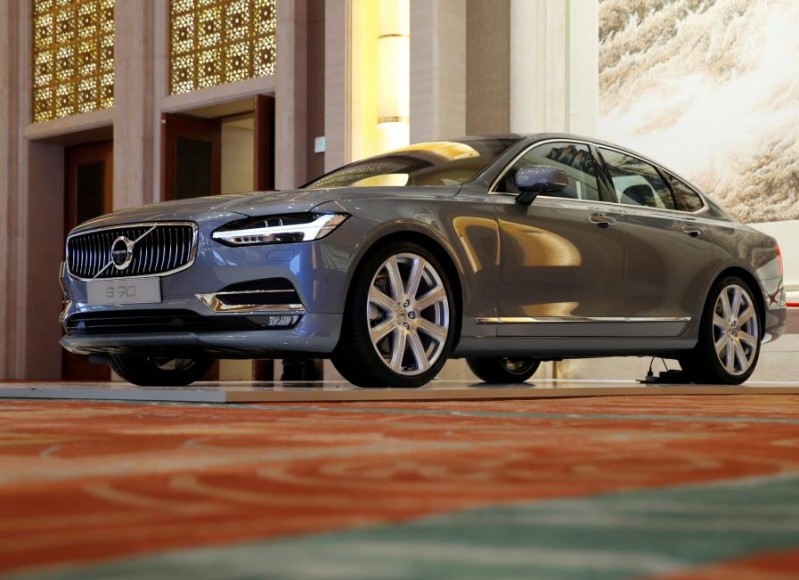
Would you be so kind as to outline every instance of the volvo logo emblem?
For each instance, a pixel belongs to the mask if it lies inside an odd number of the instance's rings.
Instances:
[[[133,251],[135,244],[135,242],[124,236],[119,236],[114,241],[111,247],[111,259],[113,264],[116,269],[121,271],[127,269],[133,259]]]

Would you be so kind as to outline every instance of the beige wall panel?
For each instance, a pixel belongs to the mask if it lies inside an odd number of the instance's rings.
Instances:
[[[292,188],[302,184],[305,176],[305,162],[306,112],[305,108],[307,89],[306,80],[307,32],[307,0],[277,0],[277,52],[278,58],[277,73],[275,136],[276,145],[275,160],[276,171],[275,184],[278,189]]]
[[[568,50],[567,21],[567,0],[511,0],[511,22],[510,27],[512,72],[511,77],[511,114],[510,123],[512,130],[525,133],[544,131],[563,131],[567,129],[567,74]]]
[[[325,0],[325,133],[327,144],[325,156],[325,170],[329,171],[349,161],[350,139],[349,121],[350,117],[349,60],[350,0]]]
[[[64,160],[63,145],[42,142],[31,142],[28,146],[28,186],[25,219],[20,222],[23,226],[20,238],[23,249],[22,256],[26,263],[24,296],[18,296],[17,307],[22,310],[24,329],[24,363],[21,378],[32,379],[58,379],[61,373],[61,348],[58,343],[61,336],[61,327],[57,320],[60,312],[62,295],[57,276],[64,252],[63,239],[63,190]]]
[[[598,92],[598,0],[511,0],[510,7],[510,128],[512,132],[527,133],[546,131],[569,132],[593,136],[596,132]]]
[[[12,220],[10,209],[11,201],[10,197],[11,191],[15,189],[12,184],[17,164],[14,151],[10,144],[19,128],[18,122],[14,113],[13,88],[14,80],[12,76],[12,41],[16,28],[16,21],[12,21],[12,5],[8,2],[0,2],[0,101],[3,105],[0,109],[0,164],[5,170],[0,172],[0,379],[8,377],[9,363],[9,314],[11,283],[12,278],[10,268],[10,231]]]
[[[462,136],[466,131],[466,24],[467,0],[411,0],[411,54],[410,143]]]
[[[221,129],[222,154],[221,165],[221,193],[232,193],[248,191],[252,190],[254,181],[253,170],[254,146],[254,139],[253,118],[222,122]]]
[[[115,48],[114,182],[114,209],[121,209],[141,205],[155,200],[153,164],[155,100],[154,87],[154,32],[153,28],[154,8],[151,0],[126,0],[115,4],[116,43]]]
[[[569,9],[569,58],[568,62],[569,80],[569,132],[593,137],[597,135],[599,111],[599,40],[598,36],[599,22],[598,0],[570,0]]]
[[[329,171],[349,161],[350,139],[349,121],[350,117],[349,58],[350,0],[326,0],[325,5],[325,134],[326,138],[325,171]]]
[[[466,133],[471,134],[502,133],[509,131],[510,49],[510,0],[467,0],[466,51]]]

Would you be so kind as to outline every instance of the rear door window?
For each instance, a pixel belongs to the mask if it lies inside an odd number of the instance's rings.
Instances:
[[[600,148],[599,150],[604,161],[614,186],[617,199],[622,204],[664,209],[677,209],[671,189],[669,185],[653,165],[636,157],[620,152],[608,149]]]
[[[688,212],[695,212],[704,208],[704,203],[702,199],[696,191],[680,179],[668,173],[668,177],[671,184],[676,204],[677,210]]]

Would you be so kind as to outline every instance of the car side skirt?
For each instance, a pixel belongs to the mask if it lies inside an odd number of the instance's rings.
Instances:
[[[523,357],[549,359],[598,357],[607,356],[661,356],[670,358],[682,351],[688,351],[697,344],[697,338],[654,338],[606,336],[599,337],[463,337],[450,358],[467,357]]]

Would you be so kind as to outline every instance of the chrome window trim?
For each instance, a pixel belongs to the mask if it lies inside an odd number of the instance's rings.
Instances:
[[[677,209],[659,208],[644,208],[671,212],[681,215],[697,215],[709,212],[709,206],[705,199],[704,194],[675,172],[645,157],[613,146],[581,139],[557,138],[550,138],[535,142],[518,154],[506,165],[504,170],[495,178],[488,190],[488,194],[515,198],[517,194],[496,191],[497,185],[515,163],[534,147],[551,143],[573,143],[593,147],[598,150],[603,148],[637,158],[667,173],[667,180],[669,175],[679,179],[698,195],[702,201],[703,207],[693,212],[682,211]],[[616,207],[645,207],[612,202],[603,200],[567,199],[569,201],[584,203],[604,203]],[[540,197],[564,200],[565,198],[542,195]]]
[[[104,278],[102,280],[114,280],[126,278],[147,277],[162,277],[180,272],[187,269],[192,266],[196,259],[198,248],[199,227],[197,222],[187,221],[160,221],[138,222],[99,227],[82,230],[70,233],[67,238],[66,242],[65,259],[65,269],[71,278],[84,282],[91,280],[98,279],[96,276],[91,278],[85,278],[74,275],[69,268],[69,261],[70,257],[69,246],[69,241],[73,238],[104,231],[115,230],[136,227],[149,227],[154,228],[158,226],[191,226],[192,230],[192,238],[191,242],[192,246],[190,258],[188,262],[182,266],[165,272],[135,275],[122,275],[114,277]],[[111,261],[98,271],[98,275],[111,265]]]
[[[690,317],[590,317],[568,316],[543,316],[541,317],[480,317],[476,318],[477,324],[519,324],[542,323],[638,323],[677,322],[689,322],[693,319]]]

